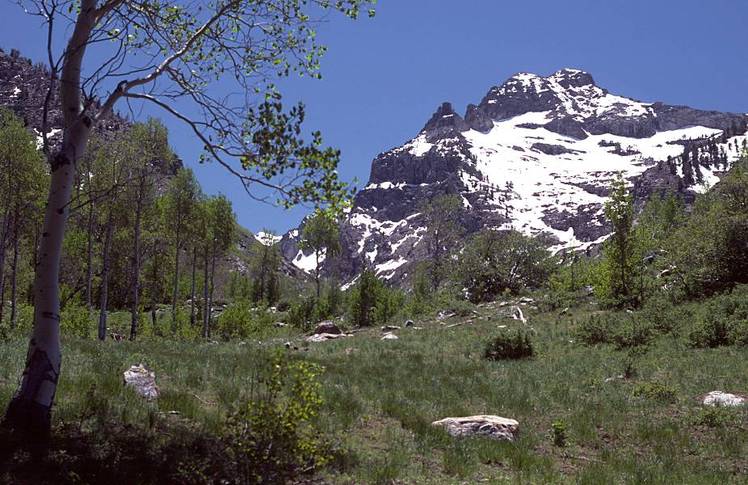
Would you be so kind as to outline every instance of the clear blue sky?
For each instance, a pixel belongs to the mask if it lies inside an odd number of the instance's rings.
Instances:
[[[657,101],[725,111],[748,112],[748,0],[540,0],[528,1],[471,0],[379,0],[376,18],[353,22],[333,15],[320,29],[320,39],[330,47],[323,61],[323,80],[296,79],[282,83],[288,99],[302,99],[307,105],[307,128],[321,130],[327,143],[342,150],[341,176],[348,180],[359,178],[359,188],[368,180],[371,161],[377,154],[412,138],[442,101],[451,101],[461,113],[469,102],[477,103],[491,86],[522,70],[546,75],[564,67],[577,67],[592,73],[598,84],[614,92],[647,101]],[[255,231],[267,226],[281,233],[297,224],[306,209],[287,211],[253,202],[245,196],[239,184],[215,165],[197,166],[198,146],[185,128],[165,117],[176,151],[194,170],[207,193],[225,192],[232,200],[241,224]],[[0,3],[0,45],[7,50],[13,46],[36,61],[43,61],[44,41],[37,20],[26,16],[13,1]]]

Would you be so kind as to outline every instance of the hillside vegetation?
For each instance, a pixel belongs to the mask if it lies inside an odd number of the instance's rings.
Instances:
[[[684,318],[665,336],[653,331],[652,338],[641,344],[585,344],[588,322],[604,315],[624,328],[629,314],[601,312],[593,302],[583,301],[569,314],[543,310],[543,300],[522,306],[529,323],[512,320],[498,304],[481,305],[446,319],[426,318],[398,331],[399,341],[382,340],[379,329],[364,330],[351,337],[315,344],[304,344],[297,330],[269,329],[257,340],[202,343],[150,337],[137,342],[98,342],[74,337],[65,338],[67,377],[61,379],[54,438],[43,468],[31,463],[30,455],[16,454],[2,481],[101,482],[114,475],[135,482],[203,483],[237,479],[234,442],[224,437],[233,433],[230,416],[250,401],[265,376],[261,369],[275,358],[290,366],[301,362],[316,366],[315,393],[320,399],[319,415],[295,421],[301,429],[311,427],[319,440],[317,466],[295,468],[294,480],[339,483],[512,483],[520,480],[535,483],[738,483],[747,470],[748,432],[747,410],[702,407],[699,396],[716,389],[747,389],[746,346],[694,349],[688,337],[696,325]],[[455,439],[429,424],[444,417],[486,413],[512,417],[521,423],[520,439],[513,443],[476,439]],[[530,333],[534,350],[532,359],[491,361],[484,358],[486,343],[499,333],[521,328]],[[155,371],[162,397],[149,403],[121,384],[122,372],[132,364],[142,362]],[[9,399],[22,364],[23,340],[11,339],[1,344],[0,400]],[[693,313],[691,320],[702,319],[703,305],[687,305],[680,310]],[[562,447],[553,432],[563,433]],[[284,348],[287,340],[300,350]],[[263,481],[274,482],[267,471]]]

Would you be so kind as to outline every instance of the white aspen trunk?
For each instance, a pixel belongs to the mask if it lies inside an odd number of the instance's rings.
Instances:
[[[113,230],[113,218],[112,209],[110,209],[107,225],[103,253],[102,258],[103,262],[102,277],[100,292],[100,311],[98,329],[98,338],[102,341],[106,340],[107,322],[108,298],[108,287],[110,268],[110,262],[111,242]]]
[[[19,231],[20,219],[19,208],[16,206],[14,217],[13,252],[11,280],[11,303],[10,328],[15,329],[17,322],[17,275],[18,267],[19,245]]]
[[[28,349],[26,363],[19,388],[8,406],[4,422],[5,426],[18,430],[25,430],[36,436],[48,436],[51,424],[51,409],[54,399],[61,366],[60,331],[59,271],[65,225],[75,172],[75,159],[83,152],[89,131],[88,125],[82,129],[70,130],[69,139],[53,161],[51,179],[34,285],[34,326]]]
[[[92,300],[93,263],[93,234],[94,216],[95,212],[94,207],[94,202],[90,201],[89,204],[89,208],[87,232],[87,263],[86,286],[86,305],[89,313],[93,311]]]
[[[316,264],[315,267],[315,276],[316,292],[317,300],[319,300],[321,291],[320,290],[320,268],[319,251],[317,248],[315,251]]]
[[[91,117],[81,111],[80,83],[82,64],[88,42],[96,21],[96,0],[81,0],[80,8],[74,29],[66,48],[60,87],[60,94],[64,123],[62,147],[51,160],[51,178],[34,284],[34,325],[29,344],[26,363],[19,388],[8,406],[3,423],[5,427],[24,434],[26,439],[47,440],[51,427],[51,413],[61,366],[60,327],[59,274],[65,227],[76,169],[76,163],[85,151],[93,121]]]
[[[191,326],[194,326],[196,318],[195,311],[195,304],[196,282],[196,274],[197,252],[197,245],[193,249],[192,271],[191,278],[191,299],[190,320]]]
[[[177,327],[177,303],[179,291],[179,268],[180,246],[180,237],[179,232],[177,234],[175,248],[175,271],[173,281],[172,317],[172,321],[171,325],[172,333],[176,333]]]
[[[216,252],[214,246],[212,253],[211,261],[210,280],[209,286],[210,286],[209,300],[208,309],[208,324],[209,332],[212,325],[212,311],[214,288],[214,280],[216,261]]]
[[[134,234],[133,261],[133,268],[132,272],[133,284],[133,296],[131,314],[131,319],[130,340],[133,341],[136,339],[139,322],[140,290],[140,268],[141,264],[140,245],[141,223],[143,200],[143,177],[141,172],[141,177],[137,201]]]
[[[210,338],[210,328],[209,324],[210,316],[209,287],[209,253],[207,247],[204,256],[204,286],[203,291],[204,295],[203,304],[203,338]]]

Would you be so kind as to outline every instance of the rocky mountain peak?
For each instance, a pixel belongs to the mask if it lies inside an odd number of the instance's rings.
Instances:
[[[422,133],[426,134],[427,139],[431,139],[465,131],[470,128],[465,121],[453,108],[450,102],[443,102],[423,128]]]
[[[415,263],[427,256],[426,230],[420,209],[437,195],[458,194],[466,211],[461,220],[469,234],[483,228],[512,229],[547,240],[553,251],[593,250],[611,234],[603,213],[611,182],[621,172],[631,184],[638,207],[652,194],[675,191],[687,202],[693,201],[696,193],[709,189],[737,158],[746,141],[747,116],[641,101],[614,94],[596,84],[591,74],[582,70],[566,68],[546,76],[521,72],[489,90],[479,104],[469,104],[463,119],[448,102],[441,104],[420,132],[400,146],[375,157],[368,184],[357,194],[350,212],[341,226],[343,250],[335,265],[340,276],[352,278],[364,264],[375,269],[379,276],[396,284],[407,280]],[[299,249],[292,236],[284,237],[284,250],[300,269],[309,256]],[[685,165],[680,154],[697,150],[700,156]]]
[[[547,78],[547,80],[557,84],[564,88],[576,88],[586,86],[596,86],[593,77],[588,73],[582,70],[570,68],[565,68],[556,72]]]

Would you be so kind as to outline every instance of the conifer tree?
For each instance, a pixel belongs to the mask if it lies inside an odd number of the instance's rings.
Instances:
[[[683,179],[685,186],[690,186],[694,185],[694,178],[693,173],[692,162],[689,156],[689,152],[686,148],[681,156],[682,160]]]
[[[321,295],[320,282],[321,265],[324,260],[328,260],[340,252],[340,238],[338,225],[333,215],[328,211],[317,209],[311,217],[306,220],[302,233],[300,243],[300,248],[307,251],[312,251],[315,256],[315,283],[317,300]]]
[[[425,229],[424,242],[426,246],[430,275],[433,289],[437,290],[447,275],[447,268],[452,251],[456,248],[463,233],[463,223],[462,219],[463,211],[462,199],[458,195],[445,194],[434,198],[422,207]]]
[[[605,270],[604,281],[607,296],[619,305],[628,305],[634,302],[634,283],[640,269],[640,259],[633,229],[634,217],[633,197],[628,190],[624,179],[620,173],[612,185],[610,198],[606,203],[604,209],[605,216],[612,228],[612,235],[605,243],[603,249],[604,266]]]

